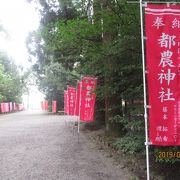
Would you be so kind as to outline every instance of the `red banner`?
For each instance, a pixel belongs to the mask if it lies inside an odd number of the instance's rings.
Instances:
[[[57,101],[52,101],[52,112],[55,113],[56,113],[57,109]]]
[[[76,93],[76,89],[74,87],[70,87],[69,85],[68,89],[68,93],[69,107],[69,115],[74,115],[75,107]]]
[[[11,113],[13,109],[13,105],[11,101],[9,104],[9,109]]]
[[[45,110],[45,101],[41,101],[41,109],[44,110]]]
[[[94,112],[95,102],[96,96],[95,91],[97,84],[97,79],[93,77],[85,77],[82,79],[81,94],[81,101],[80,116],[80,120],[84,122],[93,122],[94,120]]]
[[[76,97],[75,106],[75,113],[73,113],[77,116],[79,116],[79,107],[80,97],[81,91],[80,93],[81,89],[81,81],[78,81],[76,93]]]
[[[68,91],[64,91],[64,110],[65,114],[69,114],[69,97],[68,99],[69,95],[68,97]]]
[[[0,106],[1,104],[1,113],[5,113],[5,103],[1,103]]]
[[[64,113],[67,114],[67,107],[66,109],[67,103],[66,105],[67,97],[67,93],[68,92],[64,91]]]
[[[45,111],[48,111],[48,101],[43,102],[45,103]]]
[[[18,108],[18,111],[20,111],[24,110],[24,105],[22,104],[17,104]]]
[[[179,71],[180,65],[180,6],[175,5],[171,5],[167,7],[166,5],[149,5],[145,8],[146,26],[146,32],[147,42],[146,40],[147,71],[148,87],[149,103],[150,107],[149,112],[150,140],[152,144],[156,145],[167,146],[176,145],[180,145],[180,69]]]
[[[44,104],[42,100],[41,103],[41,109],[44,110]]]
[[[5,112],[9,112],[9,103],[4,103],[5,105]]]
[[[49,110],[48,109],[48,101],[44,100],[46,101],[42,101],[41,104],[41,109],[45,111]]]

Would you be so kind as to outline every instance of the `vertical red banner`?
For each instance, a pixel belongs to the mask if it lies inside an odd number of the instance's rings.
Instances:
[[[49,110],[48,109],[48,101],[44,100],[46,101],[42,101],[41,104],[41,109],[45,111]]]
[[[64,113],[67,114],[67,110],[66,106],[68,105],[66,105],[67,97],[67,91],[64,91]]]
[[[1,103],[1,112],[4,113],[5,113],[5,103]]]
[[[56,113],[57,109],[57,101],[52,101],[52,112],[55,113]]]
[[[41,101],[41,109],[44,110],[44,101]]]
[[[12,112],[13,108],[12,106],[12,102],[10,102],[9,105],[10,112]]]
[[[65,114],[69,115],[69,100],[68,91],[64,91],[64,110]]]
[[[22,104],[18,104],[18,111],[20,111],[24,110],[24,105]]]
[[[16,107],[16,103],[13,103],[13,110],[16,111],[17,110]]]
[[[93,77],[85,77],[82,79],[81,90],[81,101],[80,116],[80,120],[84,122],[93,122],[94,120],[94,111],[96,95],[95,92],[97,84],[97,79]]]
[[[175,5],[171,5],[167,7],[166,5],[148,5],[145,9],[146,31],[146,38],[147,36],[146,45],[147,69],[148,90],[150,110],[149,108],[149,130],[150,140],[152,144],[156,145],[167,146],[176,145],[180,145],[180,6]]]
[[[69,115],[74,115],[75,110],[75,106],[76,94],[76,89],[74,87],[70,87],[69,85],[68,89],[68,93],[69,105]]]
[[[9,112],[9,103],[5,103],[5,112]]]
[[[48,101],[44,100],[46,101],[42,101],[41,104],[42,111],[43,110],[48,111]]]
[[[81,85],[81,81],[78,81],[77,85],[76,94],[75,108],[75,113],[73,113],[77,116],[79,116],[79,106],[80,104],[79,105],[80,101]]]

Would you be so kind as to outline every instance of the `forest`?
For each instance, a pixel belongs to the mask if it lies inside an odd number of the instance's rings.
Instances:
[[[117,137],[113,145],[124,153],[130,155],[139,154],[145,158],[145,148],[144,144],[145,140],[144,123],[143,88],[142,56],[141,47],[140,16],[138,4],[128,3],[123,0],[69,0],[49,1],[40,0],[37,5],[41,18],[39,30],[30,33],[26,43],[30,54],[30,60],[35,57],[37,61],[33,66],[33,70],[37,77],[37,83],[41,91],[46,94],[46,99],[51,102],[55,99],[58,100],[58,105],[59,109],[63,110],[63,93],[68,85],[75,85],[82,75],[88,75],[96,76],[98,80],[98,84],[96,93],[97,97],[95,115],[95,123],[87,125],[93,128],[104,128],[107,135]],[[161,151],[179,151],[179,147],[160,147],[152,146],[149,150],[153,160],[159,163],[168,164],[175,164],[179,162],[179,159],[163,158],[158,158],[157,154]]]

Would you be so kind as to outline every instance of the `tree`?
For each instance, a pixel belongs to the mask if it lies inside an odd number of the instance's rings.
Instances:
[[[1,101],[7,101],[19,102],[21,101],[22,91],[23,85],[21,77],[19,74],[19,69],[14,63],[7,55],[6,53],[2,52],[0,52],[0,87]],[[17,85],[18,83],[18,87]]]
[[[98,85],[97,98],[99,103],[98,109],[101,109],[101,117],[105,115],[105,119],[107,130],[114,130],[114,126],[111,126],[110,118],[118,114],[123,115],[121,103],[122,100],[132,104],[134,100],[142,98],[142,84],[140,48],[140,36],[138,8],[124,3],[124,1],[103,1],[98,0],[94,1],[87,1],[77,1],[74,3],[70,1],[59,1],[61,5],[55,12],[56,16],[52,20],[42,24],[38,31],[33,33],[29,41],[31,44],[35,44],[35,48],[32,54],[35,54],[38,60],[34,68],[38,73],[45,75],[45,67],[57,62],[68,71],[75,71],[79,74],[86,75],[93,75],[98,77]],[[94,9],[94,16],[91,17],[91,21],[89,21],[90,16],[89,9],[93,5]],[[52,17],[48,10],[44,13]],[[64,10],[63,7],[69,7]],[[131,77],[136,77],[136,79],[132,79]],[[130,7],[132,11],[128,11]],[[134,31],[134,29],[138,29],[138,31]]]

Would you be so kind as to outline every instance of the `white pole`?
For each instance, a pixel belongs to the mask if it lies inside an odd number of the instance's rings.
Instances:
[[[74,115],[77,116],[76,122],[75,120],[74,122],[73,135],[74,133],[74,129],[77,121],[78,124],[78,120],[79,118],[76,114],[77,107],[76,106],[77,103],[76,103],[78,99],[77,100],[78,88],[78,82],[80,81],[77,81],[76,92],[75,104]]]
[[[68,113],[67,111],[68,119],[67,117],[68,121],[68,126],[71,127],[71,119],[69,114],[70,110],[69,101],[69,94],[68,87],[70,86],[67,86],[67,90],[68,96],[67,95],[68,101]]]
[[[66,116],[67,116],[65,111],[66,109],[67,104],[66,106],[65,102],[66,103],[64,100],[64,112],[65,122],[66,127],[67,125],[67,121]],[[65,95],[65,91],[64,89],[64,93]],[[66,98],[67,98],[67,97],[66,96]]]
[[[80,126],[80,115],[81,101],[81,94],[82,82],[82,78],[81,76],[80,85],[80,90],[79,103],[79,112],[78,125],[78,142],[79,144],[79,140]]]
[[[151,179],[150,178],[149,165],[149,152],[148,135],[148,123],[147,110],[147,106],[146,89],[146,74],[145,61],[145,57],[144,40],[144,34],[143,23],[144,25],[143,20],[143,4],[142,0],[139,1],[140,5],[140,10],[141,26],[141,36],[142,52],[142,56],[143,72],[143,76],[144,92],[144,111],[145,127],[145,135],[146,143],[145,141],[146,151],[146,158],[147,174],[147,180]]]
[[[82,82],[80,80],[80,90],[79,103],[79,112],[78,125],[78,134],[80,131],[80,115],[81,101],[81,92]],[[82,78],[81,77],[81,79],[82,79]]]

